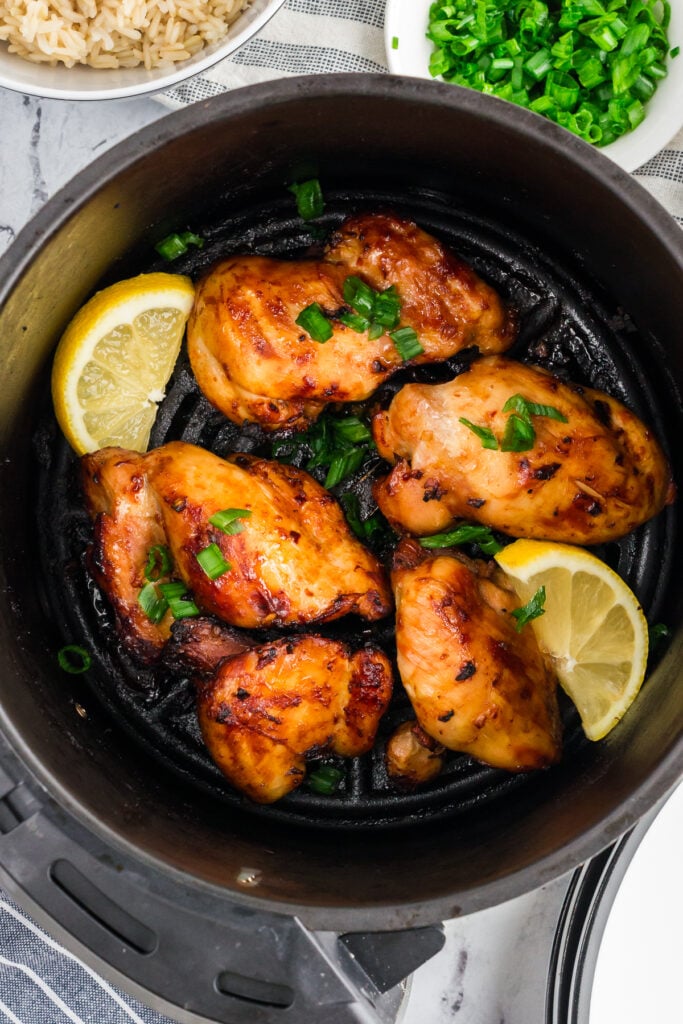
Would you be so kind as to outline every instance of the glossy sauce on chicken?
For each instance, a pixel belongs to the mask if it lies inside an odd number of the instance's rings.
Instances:
[[[412,222],[392,215],[364,214],[346,220],[334,234],[323,260],[279,260],[253,255],[233,256],[215,266],[199,283],[194,310],[188,324],[188,349],[192,368],[203,394],[234,422],[253,421],[267,429],[306,428],[329,403],[365,401],[404,361],[386,331],[373,340],[339,321],[339,314],[351,311],[344,298],[344,281],[354,274],[380,292],[395,285],[401,294],[401,325],[414,328],[424,351],[412,361],[416,364],[439,362],[474,344],[483,354],[504,351],[514,342],[517,320],[491,287],[443,245]],[[323,344],[314,340],[295,322],[302,310],[316,302],[333,325],[332,337]]]
[[[444,385],[410,384],[400,390],[387,410],[374,417],[373,430],[379,453],[395,467],[375,487],[375,497],[386,518],[399,530],[421,535],[438,533],[460,518],[482,523],[514,538],[524,537],[591,545],[620,538],[659,512],[675,496],[669,466],[653,433],[622,403],[602,392],[567,385],[544,370],[498,356],[476,360],[467,371]],[[539,407],[548,406],[563,418],[539,415],[533,416],[534,441],[519,451],[501,450],[508,418],[503,410],[508,400],[517,395]],[[482,440],[472,427],[489,434]]]

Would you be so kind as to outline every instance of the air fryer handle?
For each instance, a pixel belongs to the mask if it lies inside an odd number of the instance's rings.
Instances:
[[[43,804],[27,784],[16,785],[0,770],[0,881],[48,931],[79,955],[84,962],[123,989],[139,988],[141,998],[159,1011],[189,1021],[188,1013],[228,1024],[272,1024],[279,1020],[304,1020],[309,1024],[393,1024],[402,998],[400,981],[441,948],[444,938],[440,926],[393,933],[335,935],[311,932],[294,917],[254,909],[182,885],[158,873],[150,876],[142,864],[113,860],[117,855],[48,800]]]

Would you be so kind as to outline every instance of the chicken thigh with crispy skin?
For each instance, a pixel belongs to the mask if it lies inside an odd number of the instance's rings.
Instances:
[[[487,764],[512,771],[541,768],[560,760],[561,728],[556,694],[557,682],[540,651],[533,632],[528,626],[517,633],[511,611],[520,605],[515,595],[488,578],[489,566],[450,553],[428,554],[413,541],[403,540],[396,551],[392,579],[396,602],[396,640],[399,673],[421,728],[447,749],[464,752]]]
[[[233,785],[258,803],[272,803],[298,787],[305,778],[307,758],[332,753],[345,757],[357,757],[372,748],[381,716],[391,700],[392,674],[390,662],[380,650],[369,646],[354,653],[341,642],[310,634],[281,639],[238,654],[230,654],[211,669],[201,649],[205,641],[213,653],[217,644],[216,629],[198,619],[182,626],[182,636],[175,644],[174,660],[197,659],[197,709],[202,734],[213,760]],[[234,638],[226,637],[226,650],[230,653]]]
[[[224,460],[205,450],[182,442],[173,442],[144,455],[116,448],[106,448],[82,458],[83,481],[88,508],[95,521],[95,538],[90,559],[96,581],[111,598],[120,632],[130,651],[147,661],[160,651],[168,635],[169,622],[166,615],[158,626],[151,625],[139,608],[138,597],[149,550],[154,545],[168,545],[174,564],[170,575],[185,582],[199,607],[233,625],[248,628],[330,621],[352,612],[374,621],[391,611],[391,594],[380,564],[351,533],[337,501],[306,472],[271,461],[238,454]],[[208,546],[215,544],[229,568],[216,578],[210,579],[196,558]],[[244,512],[239,531],[229,535],[208,521],[218,512],[230,509]]]
[[[266,429],[303,428],[315,420],[327,403],[366,400],[385,379],[405,364],[387,332],[374,340],[342,323],[338,315],[351,311],[342,294],[346,278],[356,275],[379,292],[396,285],[402,304],[400,325],[413,327],[424,350],[412,363],[439,362],[474,344],[484,353],[504,351],[515,339],[516,321],[492,288],[436,240],[411,222],[387,215],[361,214],[346,221],[334,235],[324,259],[283,261],[260,256],[232,256],[214,267],[198,286],[195,303],[188,325],[188,352],[197,383],[210,402],[234,422],[256,421]],[[316,341],[295,322],[301,311],[315,302],[332,322],[333,336],[323,344]]]
[[[546,371],[495,355],[475,362],[469,370],[444,385],[410,384],[399,390],[388,409],[373,418],[373,433],[381,456],[395,464],[392,472],[375,486],[375,497],[382,511],[393,526],[420,535],[441,532],[457,518],[473,520],[510,535],[588,545],[606,542],[623,536],[655,515],[675,496],[669,466],[652,432],[619,401],[593,389],[568,386]],[[516,395],[537,406],[549,406],[566,421],[539,413],[532,416],[535,438],[527,451],[500,450],[509,414],[502,411],[507,401]],[[493,448],[485,446],[472,426],[493,436]]]

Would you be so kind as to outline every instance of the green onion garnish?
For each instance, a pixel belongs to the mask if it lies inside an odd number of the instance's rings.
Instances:
[[[160,595],[157,588],[153,582],[148,582],[141,590],[138,596],[138,604],[149,620],[154,624],[158,624],[161,620],[168,609],[169,605],[165,597]]]
[[[332,337],[333,332],[333,328],[329,319],[325,316],[319,303],[314,302],[302,310],[295,320],[296,324],[304,329],[315,342],[324,343]]]
[[[227,535],[235,535],[243,532],[245,526],[240,520],[251,517],[253,511],[244,509],[229,508],[215,513],[209,518],[209,522]]]
[[[503,546],[493,537],[490,527],[468,523],[463,523],[451,531],[420,538],[420,545],[427,549],[444,548],[461,545],[467,543],[476,543],[484,553],[492,555],[502,550]]]
[[[362,463],[366,454],[366,447],[353,448],[333,456],[323,485],[327,488],[334,487],[356,471]]]
[[[343,287],[343,293],[344,301],[350,306],[359,314],[369,319],[371,318],[374,312],[375,302],[377,294],[372,288],[356,276],[348,276],[344,282]]]
[[[395,329],[399,324],[401,308],[401,302],[396,287],[392,285],[383,292],[376,295],[372,316],[373,322],[382,326],[387,330]]]
[[[651,654],[655,650],[666,640],[670,637],[670,629],[663,623],[652,624],[648,629],[649,641],[649,646]]]
[[[506,401],[502,411],[511,413],[507,421],[504,435],[500,447],[502,451],[520,452],[530,450],[535,444],[536,434],[532,421],[532,416],[549,418],[560,422],[567,423],[567,417],[554,407],[529,401],[520,394],[515,394]]]
[[[427,35],[434,45],[429,67],[432,75],[522,105],[552,120],[590,142],[603,147],[637,126],[645,115],[644,105],[667,72],[666,61],[679,53],[678,46],[670,50],[667,35],[671,7],[666,0],[526,0],[437,0],[431,4]]]
[[[415,330],[411,327],[403,327],[390,333],[389,336],[399,354],[404,361],[408,361],[423,353],[424,349],[419,341]]]
[[[391,46],[393,50],[397,50],[399,46],[399,37],[393,35],[391,43]]]
[[[67,645],[58,650],[57,657],[60,668],[64,671],[70,674],[80,674],[87,671],[90,667],[92,662],[91,656],[87,650],[80,646],[76,645]]]
[[[515,619],[515,628],[518,633],[532,620],[539,617],[545,613],[544,605],[546,598],[545,586],[541,586],[536,592],[527,604],[519,608],[512,610],[511,614]]]
[[[196,554],[196,559],[206,575],[212,580],[216,580],[231,569],[230,563],[225,560],[219,546],[215,543],[211,543]]]
[[[487,449],[494,450],[498,450],[498,442],[493,432],[490,428],[478,426],[467,419],[463,417],[459,417],[459,421],[476,435],[480,439],[482,446]]]
[[[370,430],[358,417],[350,415],[333,421],[333,430],[336,437],[353,443],[366,442],[371,441],[372,437]]]
[[[172,560],[168,547],[161,545],[155,545],[150,550],[148,554],[148,559],[144,571],[144,575],[147,580],[151,582],[156,582],[171,571],[172,565]]]
[[[185,254],[191,245],[200,249],[204,247],[205,242],[202,237],[190,231],[179,233],[172,233],[154,245],[155,250],[167,261],[171,261]]]
[[[319,469],[326,469],[325,478],[319,477],[326,487],[332,487],[341,482],[357,470],[368,456],[376,450],[369,427],[356,416],[348,415],[335,417],[325,412],[306,433],[295,434],[291,437],[273,442],[272,454],[280,460],[304,467],[309,472]]]
[[[520,394],[515,394],[506,401],[503,407],[503,412],[509,412],[514,411],[524,418],[528,419],[532,416],[539,416],[553,419],[560,422],[567,423],[567,417],[554,407],[528,401]]]
[[[511,452],[518,452],[527,451],[533,448],[536,437],[535,429],[529,420],[513,412],[508,418],[500,447],[500,451]]]
[[[370,321],[365,317],[353,312],[344,312],[339,315],[338,319],[345,325],[357,333],[363,333],[367,332],[370,326]]]
[[[309,774],[306,781],[309,788],[318,793],[324,795],[330,795],[336,791],[344,777],[344,772],[331,766],[322,766]]]
[[[173,583],[160,584],[158,588],[170,609],[171,613],[175,619],[196,616],[200,614],[199,608],[197,606],[187,594],[187,586],[181,582],[171,582]]]
[[[288,186],[289,190],[294,194],[298,212],[303,220],[311,220],[321,216],[324,209],[324,199],[319,179],[310,179],[305,181]]]

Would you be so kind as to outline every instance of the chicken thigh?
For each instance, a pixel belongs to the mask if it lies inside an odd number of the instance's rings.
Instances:
[[[476,521],[509,535],[590,545],[620,538],[653,516],[674,498],[674,490],[667,462],[652,432],[620,402],[601,392],[565,384],[548,372],[495,355],[475,362],[469,370],[444,385],[410,384],[399,390],[388,409],[373,418],[373,433],[381,456],[395,464],[392,472],[375,486],[375,497],[384,515],[397,528],[421,535],[441,532],[457,517]],[[506,431],[515,407],[523,411],[526,421],[521,434],[513,432],[511,442],[518,450],[505,450]]]
[[[89,512],[95,520],[95,538],[90,559],[96,581],[111,598],[120,632],[130,650],[146,661],[161,649],[167,637],[170,620],[166,616],[156,625],[147,622],[138,602],[148,554],[152,545],[166,545],[173,564],[160,583],[175,577],[186,583],[198,607],[233,625],[248,628],[330,621],[352,612],[374,621],[391,611],[391,594],[380,564],[351,533],[337,501],[306,472],[279,463],[238,454],[224,460],[203,449],[181,442],[173,442],[144,455],[112,447],[82,457],[83,481]],[[225,510],[238,516],[228,533],[209,520]],[[219,574],[210,575],[197,558],[210,548]]]
[[[411,222],[387,215],[362,214],[346,221],[336,233],[323,260],[282,261],[260,256],[233,256],[216,265],[198,286],[194,308],[188,323],[188,352],[197,383],[210,402],[234,422],[256,421],[266,429],[306,428],[330,402],[364,401],[405,362],[386,331],[372,341],[366,331],[359,332],[341,322],[340,315],[352,312],[343,295],[345,279],[355,275],[378,292],[396,286],[401,303],[400,326],[414,328],[424,352],[410,361],[417,363],[441,361],[469,346],[478,345],[482,353],[502,352],[514,342],[516,317],[507,310],[493,289],[438,242]],[[331,323],[331,337],[323,343],[316,341],[296,322],[300,312],[315,303]]]
[[[488,765],[514,771],[545,767],[560,760],[561,733],[555,677],[543,659],[531,627],[527,626],[517,633],[511,611],[520,605],[515,595],[487,578],[488,566],[446,552],[430,556],[414,542],[405,540],[397,548],[392,579],[396,602],[396,640],[399,673],[422,730],[446,748],[466,753]]]
[[[332,753],[345,757],[359,756],[372,748],[381,716],[387,708],[392,692],[392,669],[387,657],[375,647],[366,647],[354,653],[342,643],[315,635],[295,636],[264,644],[242,653],[231,654],[234,637],[226,636],[227,657],[210,667],[202,650],[205,641],[214,654],[217,648],[216,629],[198,619],[183,627],[173,659],[197,659],[197,709],[201,729],[209,754],[231,783],[257,803],[272,803],[298,787],[306,777],[306,759]]]

